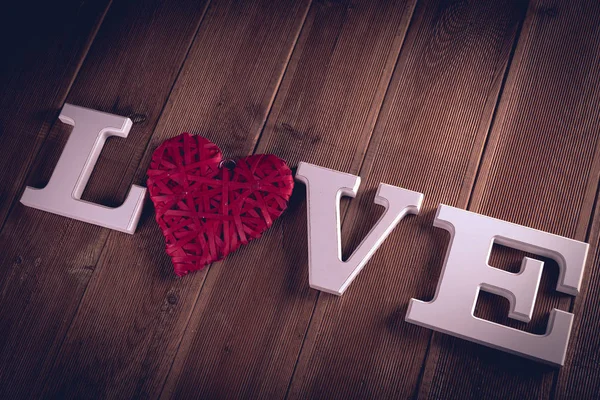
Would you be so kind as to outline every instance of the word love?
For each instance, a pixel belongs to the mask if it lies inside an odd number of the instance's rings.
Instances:
[[[406,317],[406,321],[502,350],[554,365],[564,365],[574,315],[554,308],[550,315],[547,331],[544,335],[536,335],[477,318],[473,314],[479,291],[482,290],[508,298],[510,305],[509,317],[526,322],[531,320],[544,262],[525,257],[519,273],[511,273],[491,267],[488,261],[494,243],[553,259],[558,263],[560,270],[557,291],[577,296],[581,286],[589,244],[444,205],[439,205],[433,226],[449,231],[451,238],[434,298],[430,303],[411,298]],[[307,186],[308,225],[309,282],[311,287],[341,296],[380,245],[406,214],[419,214],[424,194],[381,183],[375,197],[375,203],[385,207],[385,212],[348,260],[342,262],[340,232],[340,198],[344,196],[355,197],[360,184],[360,177],[306,163],[300,161],[295,178]],[[83,191],[107,137],[114,136],[127,137],[132,124],[130,119],[71,105],[65,104],[59,118],[74,128],[48,184],[43,190],[27,187],[20,201],[25,205],[128,233],[134,233],[140,216],[146,189],[134,185],[122,207],[111,208],[80,200]]]

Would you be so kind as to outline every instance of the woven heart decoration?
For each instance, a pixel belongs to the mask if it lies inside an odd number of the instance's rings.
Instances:
[[[218,146],[203,137],[184,133],[164,142],[154,151],[148,171],[147,187],[156,211],[156,219],[166,240],[166,251],[172,260],[175,273],[182,276],[223,258],[251,240],[259,238],[285,210],[294,185],[291,170],[283,160],[271,154],[254,155],[236,160],[234,168],[228,168],[223,161],[222,153]]]

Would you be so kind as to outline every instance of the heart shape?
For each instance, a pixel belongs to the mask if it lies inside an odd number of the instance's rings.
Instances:
[[[156,220],[165,236],[167,253],[171,257],[176,275],[182,276],[223,258],[251,240],[259,238],[285,210],[294,185],[291,170],[283,160],[271,154],[259,154],[239,159],[232,169],[225,167],[220,147],[200,136],[184,133],[164,142],[154,151],[147,174],[147,187],[156,211]]]

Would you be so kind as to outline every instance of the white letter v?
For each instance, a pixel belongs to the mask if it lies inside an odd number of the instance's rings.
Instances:
[[[342,262],[340,223],[340,198],[344,196],[355,197],[360,185],[360,177],[306,163],[300,161],[296,174],[296,179],[304,183],[307,189],[308,242],[309,254],[309,283],[312,288],[338,295],[342,295],[370,258],[402,218],[407,214],[418,214],[423,198],[423,194],[386,184],[380,183],[375,198],[375,203],[385,207],[386,211],[346,262]]]

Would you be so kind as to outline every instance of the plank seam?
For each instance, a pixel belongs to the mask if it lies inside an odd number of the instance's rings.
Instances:
[[[278,81],[270,103],[268,107],[268,112],[266,113],[260,130],[252,149],[251,154],[255,154],[258,148],[262,138],[267,126],[267,122],[269,119],[273,110],[273,106],[277,97],[280,88],[284,78],[288,70],[289,65],[293,54],[299,39],[304,31],[306,20],[313,6],[313,1],[309,0],[309,4],[307,5],[306,10],[302,18],[302,24],[293,43],[294,44],[290,48],[285,66],[280,76]]]
[[[318,303],[321,294],[320,290],[317,294],[316,299],[314,303],[312,312],[307,325],[299,352],[290,378],[284,399],[287,399],[297,370],[298,363],[306,342],[306,338],[308,334]]]
[[[490,134],[494,126],[495,126],[498,115],[498,108],[501,98],[502,98],[510,70],[512,66],[513,60],[521,34],[524,22],[523,18],[519,23],[507,62],[507,65],[497,97],[494,109],[487,132],[482,150],[480,155],[478,164],[474,179],[469,192],[469,196],[466,209],[470,209],[473,198],[473,191],[475,184],[479,179],[481,170],[483,157],[488,149]]]
[[[208,267],[206,275],[203,280],[193,305],[190,311],[186,321],[184,330],[182,335],[178,342],[174,355],[170,364],[166,375],[161,386],[159,398],[164,398],[164,393],[167,383],[172,372],[172,369],[175,363],[177,356],[178,355],[185,336],[187,332],[192,318],[191,318],[198,303],[201,294],[208,277],[212,269],[213,268]],[[180,376],[178,376],[173,386],[176,387]],[[186,357],[185,357],[187,362],[187,355]]]

